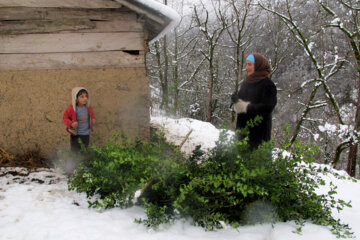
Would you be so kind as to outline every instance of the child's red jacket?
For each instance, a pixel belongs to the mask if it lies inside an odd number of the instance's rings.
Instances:
[[[73,105],[70,105],[65,111],[63,115],[63,122],[65,123],[66,127],[66,132],[67,130],[70,134],[75,135],[77,135],[70,131],[69,132],[69,128],[72,123],[77,121],[76,118],[76,113],[74,109]],[[90,106],[86,108],[88,108],[89,116],[89,123],[91,131],[93,130],[92,127],[91,120],[94,119],[95,119],[95,115],[91,106]]]

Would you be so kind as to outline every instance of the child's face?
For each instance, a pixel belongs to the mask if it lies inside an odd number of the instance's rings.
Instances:
[[[82,106],[86,105],[88,98],[87,93],[83,92],[85,93],[81,93],[77,98],[77,104],[78,106]]]

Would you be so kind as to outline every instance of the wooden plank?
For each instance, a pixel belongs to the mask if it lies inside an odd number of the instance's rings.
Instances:
[[[51,53],[74,52],[89,52],[104,51],[127,50],[144,50],[145,46],[143,32],[133,32],[125,33],[121,32],[119,33],[70,33],[48,34],[38,34],[16,35],[0,35],[0,53]]]
[[[17,21],[0,21],[0,34],[19,34],[42,33],[53,33],[67,31],[77,31],[86,29],[89,30],[96,28],[96,23],[92,21],[88,20],[82,20],[74,19],[72,20],[60,20],[55,22],[47,20]]]
[[[0,8],[0,20],[10,21],[23,20],[52,20],[77,19],[96,20],[100,21],[113,20],[115,19],[120,20],[131,20],[136,21],[137,19],[136,13],[129,11],[125,11],[121,9],[80,9],[58,8],[26,8],[22,7],[16,8]]]
[[[18,34],[49,33],[72,32],[83,32],[81,33],[89,32],[93,33],[116,32],[143,32],[143,26],[140,22],[122,20],[104,21],[96,21],[77,19],[66,19],[64,20],[51,21],[49,20],[37,20],[15,21],[0,21],[0,34]]]
[[[95,21],[95,28],[91,30],[81,30],[78,32],[123,32],[121,31],[128,32],[143,32],[144,30],[143,24],[139,22],[130,20],[115,20],[111,21]]]
[[[137,16],[135,12],[123,11],[120,9],[79,9],[53,8],[51,9],[45,9],[47,14],[46,18],[54,20],[67,18],[65,19],[86,19],[102,21],[119,20],[128,20],[137,21]]]
[[[116,1],[110,0],[0,0],[0,7],[57,7],[80,8],[117,8],[122,6],[121,4]]]
[[[110,52],[78,53],[63,53],[41,54],[0,54],[0,71],[26,70],[43,69],[80,69],[103,68],[141,67],[145,67],[145,55],[133,55],[120,51],[112,51]]]

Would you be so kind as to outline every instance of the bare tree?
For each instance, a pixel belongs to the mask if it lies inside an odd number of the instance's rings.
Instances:
[[[168,107],[168,60],[166,46],[166,37],[162,38],[164,39],[155,42],[154,47],[155,51],[153,54],[155,55],[156,59],[157,66],[156,67],[158,74],[158,79],[160,83],[162,100],[161,101],[160,108],[167,111]]]
[[[173,104],[173,110],[175,114],[179,114],[178,110],[181,110],[180,95],[181,91],[187,91],[185,87],[191,83],[201,67],[202,63],[194,68],[190,76],[185,74],[184,70],[188,73],[189,66],[190,62],[188,60],[195,49],[197,45],[197,40],[196,35],[192,36],[187,39],[186,35],[193,30],[193,22],[190,22],[185,29],[180,29],[180,27],[175,28],[171,48],[169,51],[172,60],[171,63],[172,70],[173,75],[172,76],[173,82],[172,86]]]
[[[229,0],[223,11],[220,7],[214,6],[218,20],[224,25],[231,44],[223,47],[233,49],[234,53],[230,58],[233,63],[234,67],[235,83],[235,87],[234,91],[238,91],[241,82],[243,78],[242,66],[244,66],[245,53],[248,49],[251,43],[252,37],[251,31],[255,24],[256,19],[250,17],[251,6],[252,0],[239,1],[235,0]]]
[[[280,12],[281,11],[268,8],[260,2],[258,5],[267,11],[272,13],[279,17],[282,20],[294,37],[296,42],[302,47],[309,58],[316,72],[316,77],[303,83],[302,87],[311,84],[313,85],[312,91],[306,104],[304,104],[304,109],[294,131],[291,141],[292,145],[295,142],[302,127],[307,118],[308,114],[311,110],[326,106],[326,103],[322,101],[317,101],[316,98],[317,93],[320,87],[322,87],[326,94],[326,96],[334,109],[339,123],[344,125],[344,122],[340,113],[339,106],[327,82],[343,67],[346,59],[338,58],[336,54],[331,62],[321,62],[317,59],[322,59],[317,56],[311,45],[313,44],[310,40],[311,36],[306,36],[305,31],[307,29],[303,29],[297,24],[297,20],[293,18],[292,11],[293,10],[290,5],[289,0],[285,0],[285,6],[284,13]]]
[[[338,15],[334,9],[328,3],[321,0],[316,0],[322,7],[327,13],[333,17],[332,21],[326,26],[328,27],[337,28],[342,32],[348,41],[351,47],[354,58],[355,66],[357,66],[357,79],[358,91],[356,108],[356,112],[354,122],[354,136],[357,136],[360,129],[360,15],[360,2],[358,1],[349,0],[345,2],[344,0],[337,0],[336,6],[341,6],[345,9],[347,14],[343,14],[342,16]],[[356,165],[356,161],[358,149],[358,137],[352,137],[347,141],[343,142],[337,149],[337,157],[334,162],[336,165],[341,152],[349,146],[350,146],[347,167],[347,171],[351,176],[355,176]]]
[[[215,25],[210,22],[209,15],[209,10],[205,6],[201,0],[201,4],[203,5],[204,16],[200,15],[196,7],[194,9],[195,20],[200,31],[205,39],[206,45],[207,43],[206,49],[199,50],[204,57],[208,64],[208,91],[207,108],[207,112],[205,120],[211,123],[215,105],[216,107],[216,102],[213,101],[213,92],[215,77],[216,79],[215,73],[215,69],[216,53],[215,51],[219,44],[220,37],[225,30],[224,24],[219,25]]]
[[[192,81],[198,72],[202,64],[195,67],[190,66],[193,62],[189,61],[196,46],[197,42],[197,34],[193,33],[194,24],[191,17],[185,16],[182,10],[184,6],[183,1],[177,1],[175,6],[181,14],[182,18],[179,25],[169,34],[157,41],[150,47],[150,51],[147,57],[148,59],[147,63],[150,74],[151,83],[155,86],[152,86],[153,92],[157,93],[153,98],[153,102],[158,101],[158,106],[167,113],[173,113],[178,114],[178,112],[181,108],[180,91],[192,91],[185,88],[192,82]],[[161,91],[156,91],[158,86]]]

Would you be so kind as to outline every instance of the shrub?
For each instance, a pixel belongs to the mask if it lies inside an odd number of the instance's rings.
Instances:
[[[273,142],[264,143],[257,150],[249,151],[247,139],[239,141],[233,137],[230,141],[224,133],[209,158],[197,166],[196,172],[192,172],[191,179],[188,184],[182,185],[180,195],[174,204],[179,211],[185,216],[191,216],[197,224],[208,229],[213,229],[221,226],[221,221],[236,226],[243,224],[295,220],[299,225],[299,232],[304,220],[309,220],[318,225],[331,226],[333,233],[340,237],[351,236],[350,228],[332,217],[332,209],[342,210],[344,206],[352,207],[349,203],[340,200],[335,200],[336,188],[331,182],[328,194],[316,195],[316,189],[321,185],[326,185],[321,176],[329,171],[325,168],[321,169],[314,166],[315,157],[318,153],[318,147],[312,144],[304,145],[300,142],[296,143],[290,155],[281,149],[275,156],[271,156]]]
[[[132,141],[121,135],[121,144],[116,136],[104,146],[90,146],[84,153],[85,161],[81,167],[77,169],[69,182],[69,189],[87,193],[90,206],[107,208],[118,207],[128,207],[134,205],[134,196],[136,191],[143,188],[149,184],[152,188],[145,189],[142,198],[146,195],[149,203],[154,201],[158,204],[166,204],[169,200],[166,198],[173,195],[173,186],[177,181],[181,174],[185,159],[178,148],[166,142],[163,136],[153,138],[151,142]],[[150,189],[158,194],[150,193]]]
[[[150,142],[130,141],[124,137],[121,144],[113,140],[103,147],[92,147],[85,153],[87,161],[74,175],[69,184],[70,188],[82,192],[86,192],[88,197],[96,197],[88,203],[93,207],[127,207],[133,205],[135,192],[141,189],[140,196],[137,200],[137,204],[144,206],[147,214],[147,219],[139,219],[135,221],[155,228],[176,218],[192,218],[196,224],[210,230],[223,227],[223,223],[229,224],[235,227],[244,224],[295,220],[299,225],[298,231],[301,231],[301,227],[305,220],[310,220],[316,224],[332,227],[332,232],[339,237],[352,236],[349,227],[331,216],[332,209],[340,209],[351,204],[340,200],[335,200],[336,188],[332,185],[327,195],[317,195],[315,191],[321,185],[326,184],[318,173],[326,174],[326,168],[321,169],[313,166],[314,158],[318,152],[318,147],[310,144],[305,146],[298,141],[290,154],[281,149],[273,156],[273,141],[265,143],[255,150],[249,150],[248,138],[238,140],[236,136],[230,137],[222,133],[214,149],[210,151],[210,156],[205,160],[201,158],[203,154],[198,146],[192,156],[187,159],[180,153],[179,149],[166,142],[163,136],[155,138]]]

